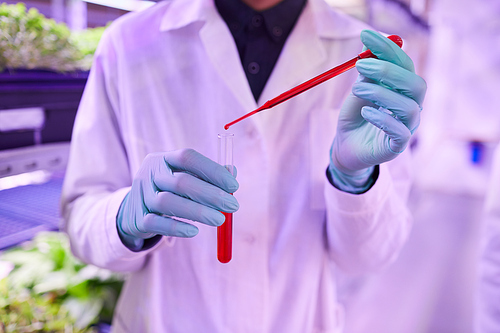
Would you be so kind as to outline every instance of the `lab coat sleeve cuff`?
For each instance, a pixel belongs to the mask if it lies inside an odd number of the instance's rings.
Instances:
[[[330,163],[329,167],[328,167],[326,172],[327,178],[331,185],[345,192],[356,194],[360,194],[364,193],[370,189],[376,181],[378,177],[379,173],[379,166],[377,165],[373,167],[365,169],[360,175],[354,176],[349,176],[344,174],[335,168],[334,164]]]
[[[325,193],[326,202],[330,204],[328,206],[341,212],[347,214],[357,214],[368,209],[373,209],[374,205],[381,203],[385,200],[392,186],[392,181],[387,169],[383,164],[377,167],[372,175],[373,182],[367,190],[361,193],[350,193],[337,188],[329,181],[330,186],[326,186]]]
[[[325,197],[327,204],[327,234],[331,257],[343,271],[354,274],[362,274],[379,270],[395,260],[406,239],[411,228],[411,220],[402,194],[396,191],[392,177],[386,164],[381,164],[379,176],[376,182],[369,191],[361,194],[353,194],[341,191],[328,184],[325,189]]]

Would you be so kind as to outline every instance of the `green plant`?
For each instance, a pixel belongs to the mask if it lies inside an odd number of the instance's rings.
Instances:
[[[79,50],[82,54],[82,58],[79,64],[82,69],[90,69],[92,62],[94,53],[105,29],[109,26],[109,22],[105,27],[99,27],[87,29],[80,31],[72,32],[70,40]]]
[[[7,277],[0,281],[0,321],[3,325],[4,332],[96,332],[92,325],[102,321],[110,323],[115,305],[123,283],[124,276],[90,265],[85,265],[74,257],[70,251],[67,237],[63,233],[51,232],[45,232],[37,235],[33,240],[23,247],[18,247],[7,251],[0,256],[1,260],[12,263],[14,267]]]
[[[52,19],[48,19],[34,8],[26,10],[26,6],[22,3],[11,5],[3,3],[0,7],[0,70],[17,68],[34,69],[47,69],[61,72],[79,70],[86,70],[90,68],[92,56],[104,28],[94,28],[84,32],[72,33],[64,23],[57,23]]]

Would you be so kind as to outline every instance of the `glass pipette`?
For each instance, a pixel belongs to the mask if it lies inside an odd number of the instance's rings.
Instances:
[[[354,58],[321,74],[293,88],[270,100],[269,100],[260,107],[231,122],[226,124],[223,129],[228,130],[230,126],[231,126],[252,115],[264,110],[269,109],[286,101],[291,98],[308,90],[350,69],[354,68],[357,61],[366,58],[377,58],[370,50],[366,50]],[[402,47],[402,38],[396,35],[392,35],[387,37],[400,47]]]

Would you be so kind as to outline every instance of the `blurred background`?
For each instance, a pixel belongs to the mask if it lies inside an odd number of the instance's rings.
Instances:
[[[409,203],[414,216],[414,228],[409,240],[396,262],[384,270],[368,276],[341,276],[337,292],[345,309],[345,333],[468,333],[473,331],[477,262],[480,254],[483,223],[483,205],[492,167],[492,154],[500,137],[500,123],[495,106],[499,105],[500,69],[500,1],[490,0],[327,0],[330,5],[372,25],[377,30],[403,37],[405,50],[414,60],[417,73],[427,80],[428,90],[422,114],[422,122],[409,148],[414,152],[414,183]],[[35,0],[33,1],[0,1],[0,332],[107,332],[124,276],[81,263],[71,255],[66,236],[59,232],[59,197],[67,160],[73,122],[99,39],[109,23],[130,11],[140,11],[154,5],[154,1],[124,0],[119,1]]]

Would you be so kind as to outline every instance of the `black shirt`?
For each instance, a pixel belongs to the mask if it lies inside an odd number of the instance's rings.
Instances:
[[[255,99],[257,101],[277,61],[286,40],[293,28],[307,0],[284,0],[272,8],[260,12],[251,8],[240,0],[215,0],[216,7],[229,28],[235,41],[245,73]]]

